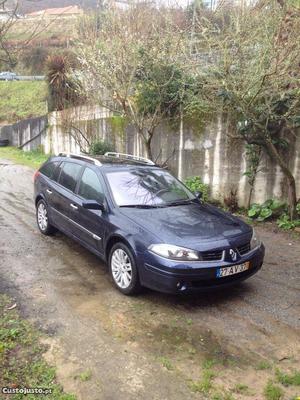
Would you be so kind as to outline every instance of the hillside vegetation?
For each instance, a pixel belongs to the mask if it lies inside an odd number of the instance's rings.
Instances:
[[[21,13],[27,13],[48,8],[56,8],[69,6],[74,5],[78,5],[84,8],[96,8],[97,4],[97,0],[43,0],[35,1],[23,0],[19,0],[18,5],[19,3],[19,9]],[[10,0],[11,5],[15,4],[15,0]]]
[[[13,123],[26,118],[41,116],[47,113],[46,101],[47,99],[47,86],[45,82],[37,81],[28,81],[20,82],[0,82],[0,124],[4,125],[9,123]]]

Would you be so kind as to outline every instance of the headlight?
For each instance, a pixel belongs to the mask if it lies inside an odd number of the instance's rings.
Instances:
[[[253,233],[252,238],[250,244],[250,246],[251,250],[255,249],[261,246],[261,241],[258,235],[253,228]]]
[[[201,260],[200,254],[197,252],[193,250],[173,245],[165,244],[153,244],[155,245],[151,245],[148,249],[152,252],[162,257],[174,260],[187,261],[192,261]]]

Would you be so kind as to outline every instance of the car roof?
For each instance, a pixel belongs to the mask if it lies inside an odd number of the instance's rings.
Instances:
[[[77,163],[96,166],[102,169],[118,169],[116,170],[131,168],[129,167],[142,168],[148,167],[156,168],[160,168],[156,164],[151,161],[144,158],[130,155],[122,155],[125,157],[111,156],[92,156],[88,155],[66,154],[58,154],[60,155],[51,157],[50,161],[71,161]],[[130,158],[126,158],[125,156],[131,157],[135,157],[137,159]],[[121,154],[119,153],[111,153],[114,154]]]

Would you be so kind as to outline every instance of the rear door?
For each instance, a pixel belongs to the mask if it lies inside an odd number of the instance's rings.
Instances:
[[[76,194],[74,198],[74,206],[70,211],[70,217],[73,222],[74,227],[73,228],[76,235],[80,240],[84,241],[87,245],[103,254],[103,239],[107,225],[105,213],[99,210],[91,210],[83,208],[82,205],[85,200],[93,200],[102,204],[105,202],[105,198],[102,181],[99,178],[97,173],[92,168],[86,167],[83,172],[77,188]]]
[[[40,170],[39,170],[41,174],[41,178],[38,180],[39,188],[37,188],[37,193],[41,193],[43,194],[46,201],[46,202],[50,208],[50,212],[51,212],[52,202],[52,197],[53,189],[52,180],[56,173],[58,167],[60,163],[60,161],[50,161],[43,165]]]
[[[74,204],[74,193],[83,168],[81,164],[76,163],[69,161],[64,161],[59,165],[55,178],[52,182],[51,205],[51,212],[54,224],[59,228],[60,228],[67,233],[73,234],[73,226],[70,220],[70,213]]]

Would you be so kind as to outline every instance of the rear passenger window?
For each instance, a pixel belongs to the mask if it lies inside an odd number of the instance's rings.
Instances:
[[[104,195],[102,186],[99,179],[97,175],[94,171],[89,168],[86,168],[82,176],[78,192],[78,194],[86,200],[94,200],[100,202],[98,203],[102,203],[104,199]]]
[[[74,192],[76,185],[82,166],[71,162],[64,162],[62,166],[62,170],[59,179],[59,183],[66,188]]]
[[[49,178],[52,178],[57,167],[59,163],[60,162],[48,162],[41,167],[40,172],[44,175]]]

